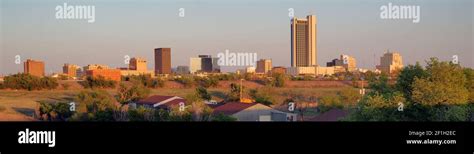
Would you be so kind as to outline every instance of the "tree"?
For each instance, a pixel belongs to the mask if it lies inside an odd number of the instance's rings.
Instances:
[[[142,106],[139,107],[135,109],[132,109],[128,110],[128,116],[130,121],[154,121],[155,119],[155,111],[154,109],[146,108]]]
[[[204,100],[211,100],[211,96],[208,92],[206,88],[202,87],[198,87],[197,89],[196,87],[196,92],[195,92],[197,96]]]
[[[116,81],[112,80],[105,79],[103,76],[94,77],[88,76],[85,81],[80,82],[81,85],[86,88],[92,88],[90,89],[99,88],[115,88],[115,87],[117,83]]]
[[[339,92],[338,93],[339,97],[340,96],[341,101],[344,105],[345,106],[351,106],[356,104],[361,98],[361,96],[356,89],[351,88],[347,87],[349,88],[345,88]]]
[[[321,97],[320,96],[318,107],[320,110],[320,112],[325,112],[331,109],[332,108],[338,108],[342,109],[344,105],[343,104],[339,95],[326,95]]]
[[[189,94],[185,97],[187,105],[188,104],[191,104],[188,106],[186,111],[190,113],[193,121],[209,121],[210,117],[212,113],[212,109],[204,103],[201,97],[200,97],[196,94]]]
[[[420,103],[424,105],[450,105],[467,104],[469,95],[468,90],[466,87],[467,80],[462,68],[458,65],[450,62],[440,62],[435,58],[431,58],[429,62],[427,62],[426,70],[429,75],[425,78],[415,78],[412,87],[413,88],[412,95],[412,100],[417,103]]]
[[[37,116],[39,120],[50,121],[65,121],[70,117],[73,115],[73,111],[69,110],[70,106],[67,102],[56,102],[54,103],[42,101],[43,102],[39,102],[39,105],[35,111]]]
[[[237,121],[237,118],[230,116],[225,115],[221,113],[219,114],[217,114],[212,117],[212,121],[221,122]]]
[[[99,90],[83,90],[76,96],[75,101],[79,104],[77,108],[77,114],[75,117],[76,120],[82,120],[103,121],[113,121],[115,120],[113,115],[115,110],[117,109],[113,102],[113,97],[109,95],[107,91]]]
[[[388,94],[393,93],[394,89],[389,85],[388,81],[388,77],[386,74],[382,74],[382,75],[377,78],[378,77],[373,78],[369,78],[369,87],[374,93],[378,93],[384,95]]]
[[[59,84],[55,78],[47,77],[39,77],[35,76],[25,73],[20,73],[9,76],[5,76],[3,86],[4,88],[17,89],[23,89],[31,91],[34,90],[49,89],[53,89],[57,88]]]
[[[468,89],[469,93],[469,99],[468,99],[470,103],[474,103],[474,70],[471,68],[466,68],[464,69],[464,73],[465,75],[467,80],[465,88],[466,87]]]
[[[125,86],[125,84],[120,84],[117,94],[116,99],[121,105],[121,107],[130,103],[130,102],[134,102],[144,98],[148,97],[150,93],[150,90],[142,85],[134,85],[130,87]]]
[[[230,92],[227,97],[227,101],[239,101],[241,96],[240,95],[241,86],[234,83],[233,82],[230,86]]]
[[[416,65],[410,65],[402,69],[397,80],[396,86],[397,90],[402,91],[406,99],[411,101],[412,93],[412,85],[416,77],[417,78],[424,78],[428,76],[428,74],[418,62],[417,61]]]
[[[275,101],[272,96],[275,92],[271,87],[261,87],[263,88],[259,88],[250,90],[250,95],[254,100],[255,98],[255,102],[263,104],[268,106],[273,105]]]
[[[284,74],[278,73],[277,73],[273,75],[272,86],[277,87],[284,87],[285,85],[285,78]]]

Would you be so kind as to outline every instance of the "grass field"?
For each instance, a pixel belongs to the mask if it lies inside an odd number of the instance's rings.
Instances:
[[[55,90],[27,91],[25,90],[0,90],[0,121],[30,121],[34,120],[33,116],[35,107],[39,101],[47,101],[51,102],[58,101],[72,101],[75,97],[82,89],[74,88],[70,90],[59,89]],[[287,87],[283,88],[273,88],[272,91],[275,100],[274,107],[278,107],[291,94],[298,94],[307,97],[313,97],[317,98],[324,95],[334,94],[343,89],[345,87],[326,87],[314,88],[306,87],[302,88],[296,87]],[[194,93],[195,89],[193,88],[159,88],[151,90],[151,95],[173,95],[183,97],[190,93]],[[212,99],[219,101],[223,100],[226,95],[229,91],[229,88],[225,88],[220,86],[217,88],[209,88],[208,91],[212,95]],[[116,89],[106,89],[112,95],[116,94]]]

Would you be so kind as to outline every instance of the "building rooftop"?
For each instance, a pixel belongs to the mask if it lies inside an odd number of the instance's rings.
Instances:
[[[170,107],[174,105],[177,105],[182,102],[184,103],[187,101],[181,97],[173,96],[153,95],[153,96],[148,97],[138,101],[137,104],[147,104],[152,105],[155,107],[165,105],[163,106]]]
[[[257,103],[251,103],[233,102],[229,102],[214,108],[213,114],[219,114],[221,113],[225,115],[231,115],[239,112],[253,106],[259,104]]]

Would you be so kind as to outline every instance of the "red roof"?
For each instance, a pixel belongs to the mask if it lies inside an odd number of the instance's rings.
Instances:
[[[239,112],[253,106],[257,104],[258,103],[249,103],[233,102],[229,102],[215,108],[214,109],[213,114],[219,114],[221,113],[225,115],[231,115]]]
[[[182,102],[184,103],[187,101],[184,99],[179,97],[173,96],[166,96],[158,95],[154,95],[149,97],[148,97],[138,101],[137,104],[147,104],[152,105],[160,103],[167,100],[169,101],[161,105],[168,107],[169,107],[173,105],[177,105]],[[175,97],[177,98],[173,99],[171,98]],[[170,100],[168,99],[172,99]]]

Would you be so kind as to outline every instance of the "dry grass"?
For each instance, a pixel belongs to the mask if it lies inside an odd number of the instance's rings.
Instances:
[[[48,90],[36,91],[14,90],[0,90],[0,108],[4,107],[3,111],[0,110],[0,121],[34,121],[33,114],[38,101],[72,101],[74,97],[82,90],[75,87],[68,90]],[[307,88],[309,87],[301,88],[292,87],[292,88],[285,87],[283,88],[274,88],[273,91],[276,102],[274,102],[275,106],[279,106],[287,98],[292,94],[297,94],[306,97],[319,97],[324,95],[333,94],[343,89],[345,87]],[[151,95],[173,95],[183,97],[195,91],[195,88],[159,88],[151,90]],[[220,86],[216,88],[209,88],[208,92],[212,95],[212,99],[219,101],[223,100],[226,95],[230,90],[230,87]],[[246,90],[263,87],[261,86],[257,86],[252,83],[248,85],[243,85],[247,87]],[[109,94],[113,95],[117,94],[115,89],[105,89]]]

